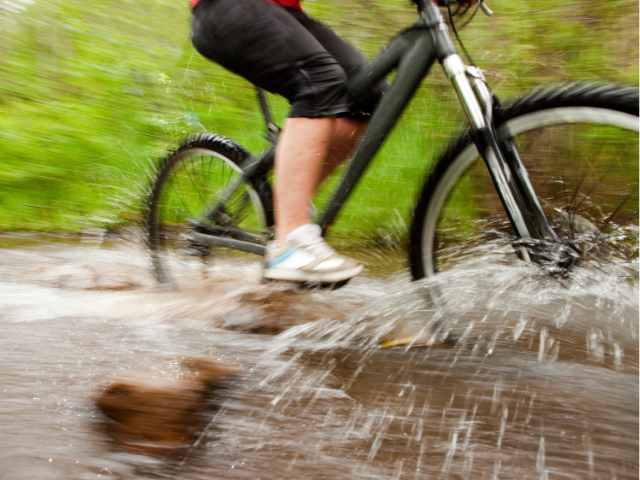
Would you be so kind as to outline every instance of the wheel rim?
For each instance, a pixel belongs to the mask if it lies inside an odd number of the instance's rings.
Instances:
[[[600,243],[614,239],[615,235],[624,236],[618,243],[626,245],[624,258],[637,257],[638,173],[638,118],[628,114],[598,108],[577,107],[545,110],[517,117],[507,122],[500,130],[507,129],[515,139],[535,188],[551,221],[563,236],[579,237],[584,245],[600,234]],[[422,238],[422,258],[425,275],[431,275],[440,270],[445,270],[479,255],[492,254],[503,260],[514,261],[510,226],[483,164],[479,162],[477,148],[471,143],[458,155],[442,178],[432,196],[426,212]],[[594,204],[595,200],[603,203],[599,217],[605,217],[607,208],[614,214],[608,225],[617,227],[600,230],[596,213],[598,205]],[[562,157],[555,165],[539,153],[549,150],[548,158]],[[628,198],[624,198],[613,190],[623,187]],[[596,190],[604,191],[608,185],[609,191],[592,198]],[[464,244],[466,251],[456,250],[456,243]],[[574,204],[568,203],[569,192],[574,196]],[[622,226],[616,223],[617,218],[625,218]],[[617,165],[618,172],[605,172]],[[626,152],[619,158],[615,158],[615,152]],[[565,147],[572,147],[561,154],[557,154]],[[600,186],[594,179],[601,175]],[[616,206],[621,204],[620,210],[614,212]],[[589,153],[585,162],[584,151]],[[597,226],[598,232],[593,230],[592,225]],[[555,147],[560,140],[562,147]],[[545,178],[554,182],[543,182]]]
[[[242,174],[242,170],[234,161],[219,153],[205,148],[193,148],[177,153],[154,207],[153,220],[154,229],[151,233],[151,250],[155,276],[161,283],[170,283],[175,286],[206,277],[209,271],[208,260],[212,251],[207,247],[197,242],[190,234],[193,230],[192,221],[203,221],[207,211],[219,196],[222,191]],[[225,216],[231,219],[233,226],[256,236],[266,238],[266,213],[260,196],[253,186],[243,182],[238,190],[225,205]],[[211,225],[216,225],[211,222],[205,222]]]

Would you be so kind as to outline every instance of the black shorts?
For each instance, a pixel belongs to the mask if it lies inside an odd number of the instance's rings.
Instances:
[[[193,13],[192,41],[196,49],[203,55],[265,90],[284,96],[292,105],[290,117],[319,117],[342,116],[360,117],[370,115],[375,108],[384,88],[382,83],[364,101],[356,102],[349,96],[346,83],[349,77],[366,65],[366,59],[361,53],[323,24],[311,18],[301,11],[280,7],[266,0],[200,0]]]

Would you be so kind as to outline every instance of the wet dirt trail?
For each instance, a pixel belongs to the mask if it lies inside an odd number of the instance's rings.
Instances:
[[[344,479],[556,479],[638,478],[638,307],[637,258],[631,266],[631,278],[618,268],[577,269],[570,282],[558,282],[527,266],[495,266],[485,257],[429,282],[411,283],[400,264],[392,275],[362,277],[341,290],[303,292],[276,285],[260,285],[257,265],[240,259],[216,262],[208,278],[180,292],[158,289],[150,277],[144,250],[129,243],[117,243],[106,248],[95,244],[21,243],[0,250],[0,479],[278,479],[283,478]],[[178,457],[167,459],[121,451],[95,428],[100,417],[91,399],[111,378],[137,370],[157,378],[174,376],[182,356],[211,358],[240,368],[197,442]],[[419,338],[414,345],[380,348],[407,337]],[[431,300],[433,291],[440,292],[436,304]],[[455,346],[440,340],[453,336]]]

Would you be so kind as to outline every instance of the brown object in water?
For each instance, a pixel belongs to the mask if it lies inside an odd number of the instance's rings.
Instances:
[[[327,300],[314,298],[313,291],[303,291],[298,287],[282,284],[273,286],[257,288],[240,295],[238,307],[223,316],[223,323],[219,326],[225,329],[259,334],[276,335],[292,327],[324,319],[333,319],[344,320],[346,316],[343,310]]]
[[[211,410],[213,394],[231,377],[237,374],[237,369],[225,366],[210,360],[201,358],[188,358],[181,362],[183,373],[176,383],[168,385],[156,385],[130,379],[114,381],[94,398],[97,408],[108,418],[102,425],[105,431],[116,444],[130,451],[155,454],[171,454],[193,443],[207,421],[206,412]]]

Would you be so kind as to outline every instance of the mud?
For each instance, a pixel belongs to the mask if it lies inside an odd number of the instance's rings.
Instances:
[[[98,409],[105,418],[96,426],[112,439],[114,449],[153,455],[178,455],[195,442],[208,422],[208,418],[215,413],[214,397],[222,395],[221,391],[230,386],[229,380],[237,374],[237,369],[211,361],[205,358],[187,358],[179,361],[182,368],[179,376],[168,384],[167,378],[155,379],[138,372],[137,376],[110,380],[95,396],[94,401]]]

